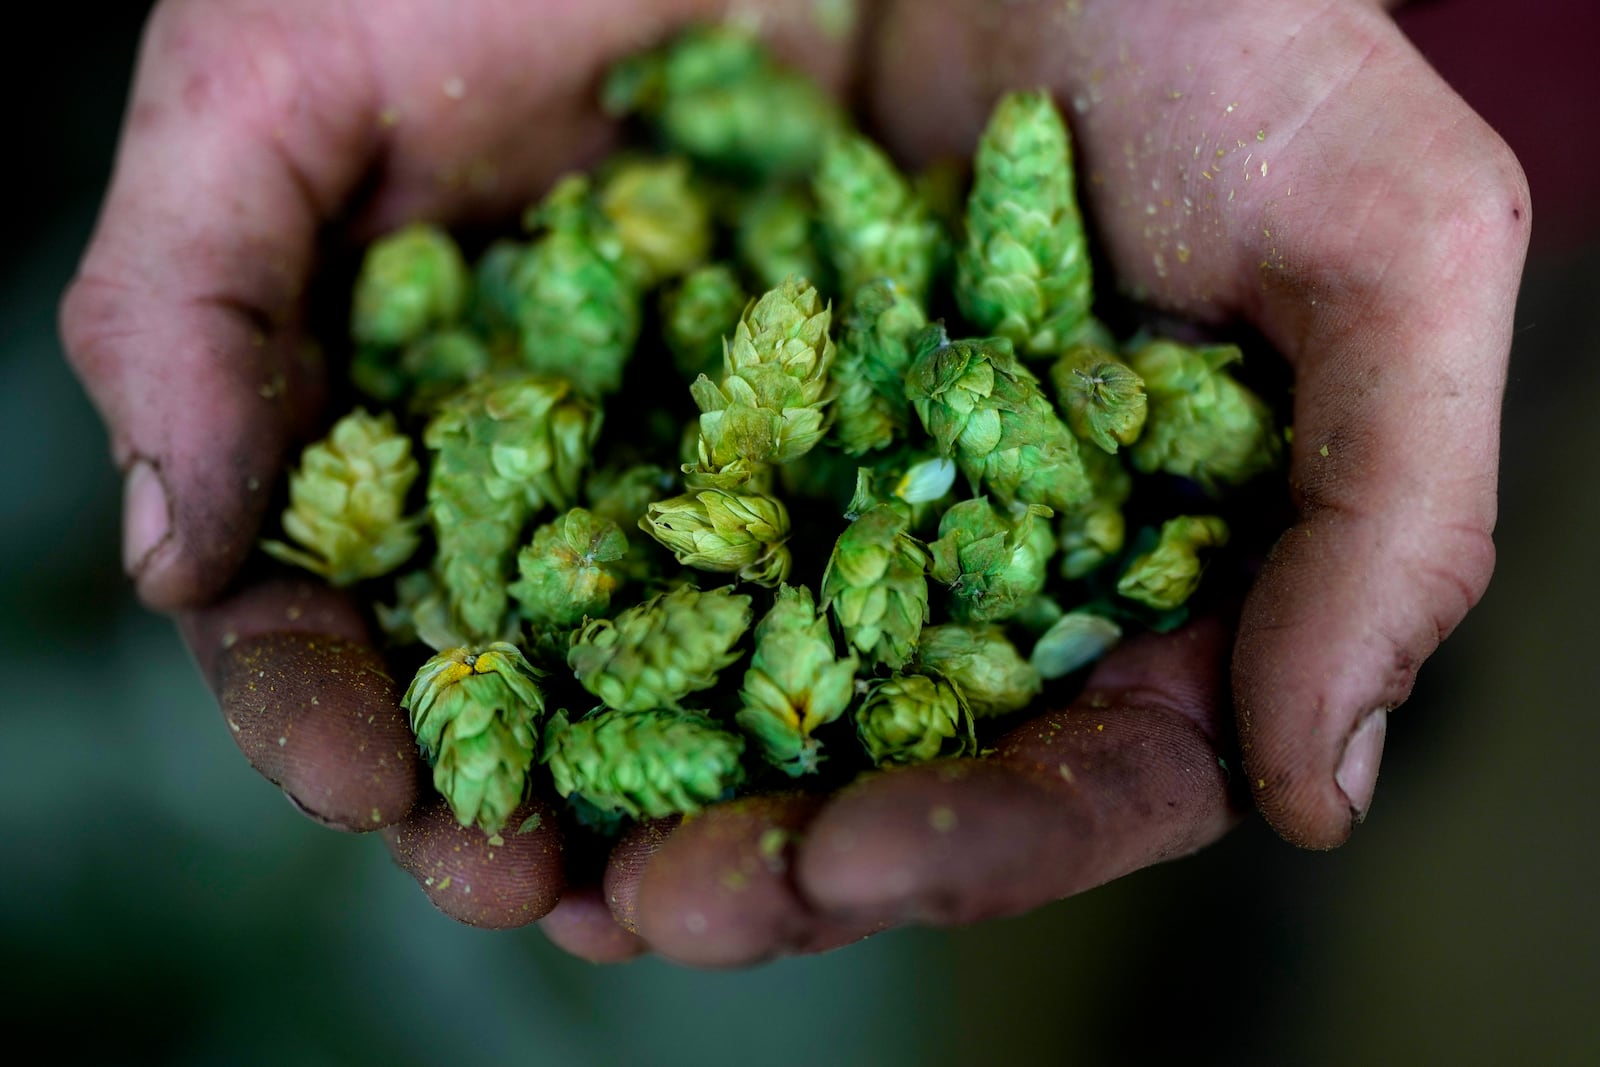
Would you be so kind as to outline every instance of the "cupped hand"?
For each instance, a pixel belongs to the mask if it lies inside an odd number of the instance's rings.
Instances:
[[[1019,912],[1212,842],[1236,817],[1225,766],[1237,741],[1255,803],[1285,838],[1314,848],[1338,845],[1370,806],[1388,712],[1406,697],[1418,666],[1482,594],[1492,568],[1499,411],[1512,312],[1530,220],[1526,183],[1505,145],[1437,78],[1375,4],[1346,2],[993,4],[944,0],[863,7],[851,33],[827,33],[804,0],[767,6],[763,28],[783,56],[837,90],[854,89],[879,135],[908,163],[969,154],[993,100],[1006,88],[1047,85],[1072,119],[1088,214],[1106,251],[1100,283],[1201,321],[1251,323],[1290,361],[1296,381],[1291,483],[1298,511],[1246,598],[1236,632],[1215,620],[1129,642],[1098,666],[1073,707],[1041,714],[1005,737],[994,756],[869,776],[834,797],[766,796],[719,806],[681,825],[642,826],[616,846],[601,884],[567,888],[556,821],[538,800],[539,828],[492,847],[421,796],[419,764],[390,680],[352,604],[313,581],[240,576],[288,449],[322,418],[322,366],[304,331],[304,296],[321,238],[358,242],[412,217],[454,224],[508,217],[563,170],[595,161],[614,134],[593,104],[597,71],[715,5],[565,2],[386,5],[192,1],[160,5],[148,28],[117,166],[98,229],[61,314],[67,350],[107,422],[126,481],[125,560],[148,604],[176,612],[245,755],[308,813],[344,829],[383,828],[396,856],[446,913],[486,926],[540,919],[553,940],[590,959],[617,959],[651,948],[686,962],[728,965],[834,945],[901,921],[961,922]]]

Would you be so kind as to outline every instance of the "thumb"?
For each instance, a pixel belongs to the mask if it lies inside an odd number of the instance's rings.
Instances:
[[[125,474],[124,563],[145,602],[167,611],[214,599],[251,550],[286,447],[320,407],[318,359],[303,345],[301,296],[310,267],[317,225],[354,177],[337,162],[309,170],[299,159],[349,160],[354,153],[323,144],[332,134],[301,116],[289,123],[298,77],[272,39],[235,20],[231,26],[206,5],[162,5],[148,25],[113,178],[92,242],[60,308],[60,325],[65,351],[109,428],[114,459]]]

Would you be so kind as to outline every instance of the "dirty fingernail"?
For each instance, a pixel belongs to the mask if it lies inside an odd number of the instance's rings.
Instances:
[[[1346,796],[1356,821],[1360,822],[1367,814],[1373,797],[1386,731],[1387,709],[1380,708],[1371,712],[1360,723],[1347,740],[1344,752],[1335,774],[1336,783]]]
[[[138,459],[129,469],[125,479],[123,558],[125,569],[130,576],[138,577],[152,554],[169,538],[171,530],[170,508],[165,488],[156,469],[148,460]]]

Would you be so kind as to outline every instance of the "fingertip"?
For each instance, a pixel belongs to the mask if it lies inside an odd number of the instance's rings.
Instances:
[[[745,967],[784,954],[821,951],[855,940],[877,929],[875,925],[835,921],[816,913],[797,891],[791,874],[795,848],[822,799],[798,794],[753,796],[716,805],[670,828],[657,825],[624,838],[613,853],[612,869],[620,873],[607,879],[607,892],[613,909],[627,915],[652,951],[682,964],[712,968]]]
[[[515,929],[543,919],[557,906],[565,886],[561,836],[552,810],[543,800],[533,797],[512,813],[503,831],[492,836],[475,827],[461,827],[443,798],[433,794],[418,804],[407,821],[384,829],[382,834],[396,863],[416,880],[431,903],[449,917],[466,925],[494,929]]]
[[[644,940],[620,926],[608,905],[599,886],[590,885],[567,891],[553,910],[538,922],[541,930],[552,944],[573,956],[597,964],[619,963],[633,959],[649,951]]]
[[[331,636],[305,633],[273,633],[239,640],[221,652],[215,664],[218,700],[233,739],[255,769],[291,797],[295,805],[322,823],[355,832],[387,827],[408,815],[419,793],[417,748],[399,704],[396,686],[381,658],[372,649]]]

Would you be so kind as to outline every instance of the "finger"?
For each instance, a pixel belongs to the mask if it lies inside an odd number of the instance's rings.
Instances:
[[[163,4],[147,27],[114,174],[93,240],[61,307],[61,325],[66,351],[108,425],[115,459],[125,475],[124,562],[147,603],[171,610],[206,602],[220,591],[250,550],[288,441],[320,407],[317,355],[302,344],[300,310],[318,222],[332,213],[367,161],[354,128],[338,125],[336,109],[305,109],[305,81],[286,49],[282,26],[235,5]],[[300,32],[315,36],[327,19],[310,14]],[[320,80],[337,78],[335,62]]]
[[[395,862],[415,878],[432,904],[448,916],[467,925],[495,929],[518,928],[548,916],[561,897],[565,883],[560,832],[552,809],[541,798],[531,798],[513,812],[501,833],[489,836],[476,827],[461,827],[444,798],[429,793],[406,820],[381,832]]]
[[[1217,738],[1226,734],[1223,676],[1227,631],[1219,622],[1193,624],[1171,635],[1138,637],[1113,653],[1094,673],[1071,709],[1041,715],[1004,737],[992,757],[925,764],[870,776],[843,791],[816,817],[799,848],[795,875],[801,894],[819,910],[864,921],[959,923],[1018,913],[1098,885],[1148,865],[1191,853],[1221,836],[1236,821]]]
[[[704,967],[744,966],[784,954],[821,951],[857,940],[876,929],[875,924],[839,923],[816,914],[795,890],[791,871],[795,845],[821,803],[820,798],[789,794],[750,797],[718,805],[680,823],[648,824],[625,836],[614,850],[605,889],[613,911],[657,953],[681,963]]]
[[[1296,136],[1320,144],[1337,185],[1310,189],[1320,228],[1305,215],[1311,204],[1266,206],[1263,227],[1283,243],[1262,253],[1275,265],[1261,273],[1259,323],[1296,367],[1295,433],[1290,478],[1301,516],[1274,549],[1245,606],[1233,663],[1240,736],[1248,779],[1265,818],[1288,840],[1319,849],[1340,844],[1371,807],[1389,712],[1409,696],[1418,668],[1483,595],[1493,569],[1500,411],[1517,289],[1529,231],[1529,195],[1519,167],[1503,143],[1442,84],[1387,23],[1334,115],[1312,116]],[[1362,158],[1370,145],[1395,144],[1394,138],[1412,139],[1401,162],[1376,170]]]
[[[393,678],[381,657],[371,648],[364,624],[350,600],[314,580],[279,576],[252,583],[209,608],[184,614],[179,625],[217,699],[234,741],[255,769],[282,789],[294,805],[322,824],[352,832],[377,829],[403,819],[417,799],[420,759]]]
[[[553,944],[570,954],[593,963],[617,963],[636,958],[649,950],[642,938],[618,924],[598,884],[567,889],[556,907],[539,922],[540,929]]]

